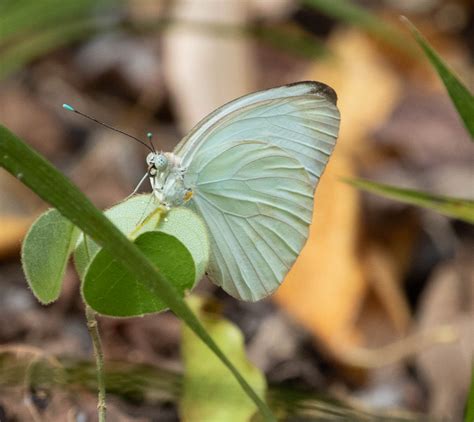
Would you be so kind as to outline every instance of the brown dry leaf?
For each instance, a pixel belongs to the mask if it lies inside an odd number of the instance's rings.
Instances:
[[[21,241],[25,235],[28,229],[35,219],[29,216],[26,217],[10,215],[12,216],[0,215],[0,259],[6,257],[10,256],[16,253],[20,250]]]
[[[356,228],[358,223],[359,201],[358,194],[355,190],[339,181],[337,176],[353,174],[353,169],[347,156],[341,155],[336,159],[330,161],[323,180],[318,189],[315,199],[316,205],[308,241],[296,263],[274,297],[278,304],[298,320],[331,349],[348,344],[358,344],[360,340],[357,333],[353,328],[353,321],[356,316],[361,298],[365,295],[366,285],[361,266],[355,250],[358,234]]]
[[[343,30],[332,35],[329,47],[335,55],[332,59],[315,65],[306,77],[325,82],[335,89],[339,98],[338,103],[341,113],[341,131],[337,147],[316,192],[314,218],[307,245],[280,289],[274,297],[277,303],[301,323],[337,355],[348,347],[362,344],[361,336],[354,324],[367,288],[367,282],[361,257],[358,252],[358,224],[360,208],[359,193],[339,180],[341,176],[350,177],[356,175],[355,160],[364,152],[364,141],[374,129],[389,116],[400,96],[400,82],[384,63],[373,45],[365,36],[354,30]]]
[[[451,324],[458,336],[458,341],[449,344],[432,346],[421,353],[417,359],[417,367],[428,388],[430,413],[442,419],[458,420],[462,419],[463,408],[468,391],[471,371],[472,359],[474,355],[474,262],[472,258],[472,244],[465,247],[454,261],[441,264],[434,273],[421,299],[418,329],[424,330],[444,324]]]

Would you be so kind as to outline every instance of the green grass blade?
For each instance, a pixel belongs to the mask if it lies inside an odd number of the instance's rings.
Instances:
[[[474,358],[473,360],[471,374],[471,378],[470,387],[469,391],[466,405],[464,422],[473,422],[474,420]]]
[[[3,43],[8,43],[29,35],[34,35],[38,32],[50,28],[68,21],[72,22],[76,19],[84,19],[93,15],[94,8],[97,7],[97,2],[90,0],[77,0],[73,2],[65,2],[61,0],[42,0],[41,2],[29,1],[24,4],[19,3],[8,12],[4,13],[0,16],[0,41]]]
[[[140,251],[137,246],[130,242],[87,198],[74,184],[56,169],[52,165],[4,127],[0,125],[0,165],[20,180],[40,197],[51,204],[64,216],[93,239],[139,278],[147,288],[159,295],[172,311],[186,323],[226,365],[236,378],[241,386],[258,407],[265,419],[269,421],[275,421],[271,411],[250,386],[209,335],[202,325],[171,284]]]
[[[347,0],[302,0],[302,3],[338,20],[342,21],[354,26],[358,27],[388,44],[411,56],[415,56],[416,52],[412,44],[397,27],[387,22],[384,22],[381,18],[376,16],[365,9]]]
[[[474,225],[474,200],[463,199],[431,194],[410,189],[401,188],[397,187],[360,179],[343,179],[349,184],[362,190],[373,193],[405,203],[436,211],[444,215],[462,220]]]
[[[62,47],[80,39],[92,36],[98,29],[96,20],[80,20],[61,25],[39,32],[35,35],[24,39],[0,51],[0,59],[2,63],[0,67],[0,79],[4,79],[8,76],[33,60],[42,56],[55,49]]]
[[[474,141],[474,97],[454,73],[448,67],[437,53],[423,36],[411,22],[406,18],[402,18],[409,28],[417,42],[424,52],[444,84],[464,124]]]

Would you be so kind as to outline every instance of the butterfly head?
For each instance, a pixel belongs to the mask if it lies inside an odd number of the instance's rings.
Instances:
[[[150,152],[147,157],[146,160],[149,170],[148,170],[150,175],[153,176],[159,173],[163,172],[167,170],[169,166],[169,161],[167,157],[164,153],[160,153]]]

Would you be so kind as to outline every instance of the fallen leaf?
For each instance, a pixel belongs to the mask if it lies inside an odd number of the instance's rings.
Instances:
[[[0,258],[8,257],[19,252],[22,240],[35,218],[28,216],[14,216],[0,215],[0,227],[2,228],[0,232]]]
[[[419,308],[419,314],[418,329],[422,330],[442,324],[451,324],[458,335],[458,341],[448,344],[434,346],[422,352],[417,359],[417,366],[423,379],[425,380],[429,395],[429,412],[439,418],[449,418],[453,420],[462,420],[462,416],[469,386],[472,361],[474,354],[474,267],[472,259],[472,243],[469,248],[459,251],[457,258],[450,262],[441,264],[436,270],[423,294]]]
[[[391,113],[400,95],[400,82],[391,70],[384,63],[372,43],[358,31],[348,29],[336,32],[329,41],[329,48],[335,56],[314,66],[305,78],[319,80],[332,86],[338,94],[338,103],[341,113],[341,129],[338,144],[318,187],[315,196],[315,207],[309,239],[300,256],[281,287],[273,297],[277,303],[304,326],[330,350],[336,354],[348,347],[363,344],[363,339],[355,323],[363,299],[367,291],[368,283],[359,249],[360,202],[359,193],[343,184],[339,177],[355,175],[357,158],[363,155],[367,145],[365,141],[371,131],[375,130]]]

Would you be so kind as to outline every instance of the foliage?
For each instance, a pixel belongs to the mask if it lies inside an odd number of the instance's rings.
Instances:
[[[94,239],[111,257],[121,263],[128,271],[136,276],[143,288],[149,294],[159,298],[196,333],[196,334],[222,361],[233,374],[246,393],[253,401],[267,420],[275,420],[270,410],[214,341],[171,283],[141,251],[138,246],[128,240],[113,223],[94,207],[92,203],[64,176],[48,162],[5,128],[0,125],[0,165],[30,188],[39,196],[55,207],[59,212],[87,235]]]
[[[444,84],[459,115],[471,136],[474,143],[474,97],[448,66],[444,63],[442,59],[412,23],[408,19],[404,18],[412,33],[418,43],[423,50],[426,56]]]
[[[409,204],[418,206],[424,208],[434,210],[444,215],[462,220],[469,223],[474,224],[474,200],[455,198],[431,194],[419,191],[392,186],[361,179],[348,179],[347,182],[360,189]]]
[[[406,189],[394,186],[390,186],[366,180],[356,179],[351,179],[346,181],[358,188],[406,203],[434,210],[448,216],[460,219],[469,223],[474,224],[474,200],[447,197],[414,190]],[[457,110],[460,117],[474,140],[474,97],[445,64],[435,51],[424,38],[414,25],[405,19],[411,30],[415,38],[423,50],[443,82]]]
[[[34,60],[60,48],[90,37],[100,32],[122,29],[132,29],[137,32],[150,31],[164,31],[177,26],[184,26],[197,32],[209,33],[215,36],[250,37],[300,56],[309,57],[317,57],[327,52],[324,45],[316,38],[305,32],[283,27],[265,27],[261,25],[220,25],[209,23],[204,24],[197,22],[182,22],[165,19],[135,22],[128,22],[120,18],[123,1],[101,0],[78,0],[71,2],[56,0],[45,0],[41,2],[23,0],[21,1],[4,1],[0,6],[0,59],[2,63],[0,70],[0,79],[6,77]]]
[[[190,329],[183,327],[182,352],[184,367],[183,392],[180,402],[180,412],[183,421],[199,421],[218,422],[222,421],[247,422],[257,409],[240,388],[236,380],[231,377],[223,364],[202,343]],[[198,316],[204,326],[233,363],[245,377],[258,394],[263,398],[266,388],[265,376],[249,362],[245,354],[244,338],[238,327],[216,314],[210,312],[205,309],[206,302],[197,297],[190,297],[188,303]],[[222,403],[227,403],[223,407]]]
[[[346,0],[340,0],[336,1],[330,0],[303,0],[303,3],[324,13],[338,20],[360,28],[388,44],[410,55],[414,55],[414,51],[410,43],[399,29],[387,22],[382,20],[362,7],[357,5],[350,1]]]
[[[474,421],[474,358],[473,361],[471,373],[471,379],[469,391],[466,403],[466,408],[464,422],[470,422]]]
[[[39,217],[31,227],[24,240],[22,247],[22,262],[27,281],[35,296],[41,303],[46,304],[53,302],[59,297],[62,283],[69,256],[74,246],[79,235],[79,231],[66,219],[56,210],[53,209],[46,212]]]

